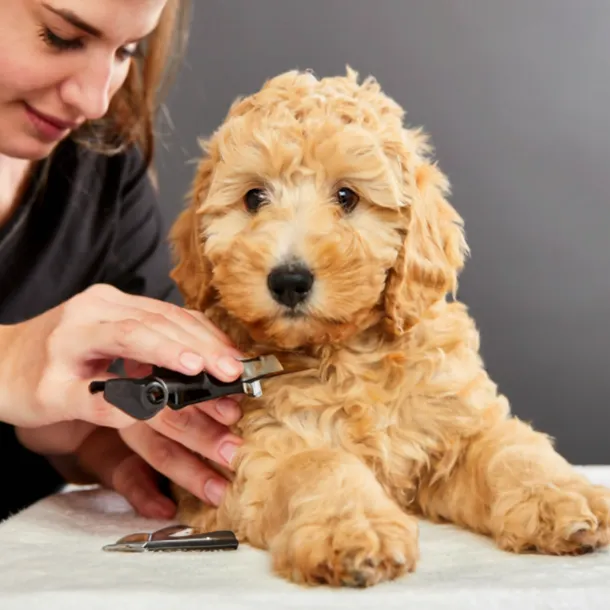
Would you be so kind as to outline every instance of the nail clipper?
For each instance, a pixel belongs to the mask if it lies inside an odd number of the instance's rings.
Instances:
[[[241,360],[244,370],[239,378],[231,382],[224,382],[205,372],[192,376],[169,370],[165,368],[154,366],[151,374],[141,378],[115,378],[103,381],[92,381],[89,386],[90,393],[103,392],[106,401],[138,420],[150,419],[167,406],[174,410],[179,410],[190,405],[230,395],[243,394],[259,398],[262,394],[261,380],[270,377],[285,373],[284,369],[276,357],[271,354]]]

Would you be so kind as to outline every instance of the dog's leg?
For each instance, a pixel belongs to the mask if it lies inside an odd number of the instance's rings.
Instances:
[[[418,556],[418,530],[416,518],[404,513],[385,493],[372,473],[360,460],[349,454],[332,450],[312,450],[296,454],[279,464],[275,475],[261,495],[268,494],[265,506],[261,508],[260,527],[266,528],[275,570],[281,575],[298,583],[364,587],[395,578],[414,569]],[[250,489],[258,484],[251,480]]]
[[[370,470],[354,456],[340,451],[320,449],[301,451],[286,457],[275,458],[264,452],[245,452],[236,477],[219,509],[204,507],[187,495],[180,498],[180,520],[185,523],[210,528],[232,529],[240,540],[271,551],[274,569],[281,576],[301,584],[324,584],[361,587],[396,578],[414,569],[418,554],[418,528],[416,518],[404,513],[384,491]]]
[[[420,491],[418,501],[425,516],[448,520],[492,536],[501,548],[516,552],[535,551],[551,554],[580,554],[608,544],[610,536],[610,490],[592,484],[557,453],[547,436],[535,431],[528,425],[516,419],[508,419],[499,422],[485,432],[465,442],[461,450],[455,466],[447,476],[433,477]]]

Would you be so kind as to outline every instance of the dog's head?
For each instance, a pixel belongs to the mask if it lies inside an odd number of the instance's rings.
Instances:
[[[403,126],[403,109],[383,93],[372,78],[359,84],[357,74],[349,69],[346,76],[319,80],[309,73],[289,72],[268,81],[257,94],[234,102],[223,124],[204,145],[189,203],[170,232],[178,262],[172,274],[190,308],[201,310],[219,306],[244,325],[253,340],[286,348],[340,341],[384,320],[387,331],[399,335],[413,325],[431,305],[456,288],[457,278],[467,252],[460,217],[446,199],[449,181],[429,158],[431,150],[424,133]]]

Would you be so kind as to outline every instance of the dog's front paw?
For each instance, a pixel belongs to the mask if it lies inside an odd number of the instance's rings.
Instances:
[[[587,553],[608,545],[610,541],[610,489],[580,481],[557,485],[551,484],[529,492],[527,499],[514,506],[504,514],[496,514],[497,531],[496,538],[498,544],[501,548],[515,552],[523,552],[534,551],[547,554],[562,555],[577,555]]]
[[[275,570],[280,575],[298,584],[358,587],[367,587],[383,581],[392,580],[414,570],[419,555],[418,544],[418,526],[415,518],[404,514],[398,508],[384,515],[361,515],[326,517],[316,522],[288,523],[276,538],[271,548]]]

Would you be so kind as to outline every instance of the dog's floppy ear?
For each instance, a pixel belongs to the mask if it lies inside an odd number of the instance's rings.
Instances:
[[[199,208],[207,196],[212,178],[214,163],[209,155],[204,155],[198,165],[191,191],[187,198],[187,205],[178,216],[171,229],[169,237],[173,252],[175,265],[171,272],[171,277],[176,283],[183,297],[187,308],[203,311],[210,305],[213,297],[213,289],[210,284],[212,277],[211,265],[204,255],[204,245],[205,239],[200,222]]]
[[[405,140],[392,145],[391,157],[398,159],[406,204],[404,211],[404,241],[394,267],[389,273],[385,291],[385,305],[387,328],[395,335],[402,334],[412,327],[431,306],[450,292],[456,293],[458,275],[464,265],[468,250],[463,229],[463,220],[447,199],[450,190],[447,178],[427,156],[431,149],[423,133],[404,131]]]

